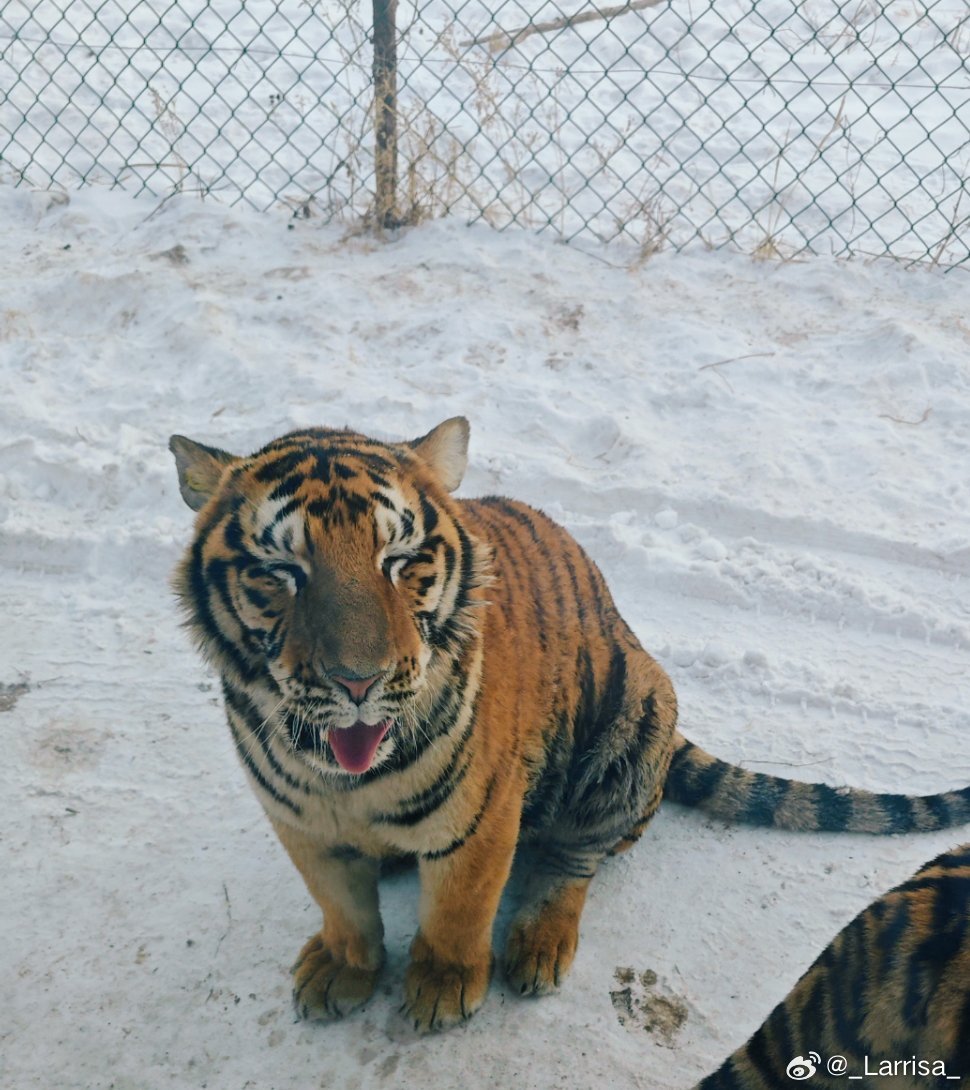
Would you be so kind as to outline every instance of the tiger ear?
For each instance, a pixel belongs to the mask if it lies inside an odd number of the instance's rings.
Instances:
[[[189,507],[197,511],[201,509],[216,490],[225,467],[238,461],[237,457],[224,451],[201,444],[177,434],[170,437],[169,448],[175,457],[181,496]]]
[[[467,452],[469,436],[469,424],[464,416],[457,416],[444,421],[424,436],[410,443],[411,448],[431,467],[448,492],[454,491],[460,484],[467,466]]]

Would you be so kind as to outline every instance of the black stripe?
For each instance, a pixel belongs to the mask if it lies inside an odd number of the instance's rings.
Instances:
[[[445,858],[461,847],[474,836],[489,805],[496,782],[498,773],[494,772],[489,780],[482,805],[463,834],[454,840],[447,846],[441,850],[428,853],[423,853],[422,858],[426,860],[439,860]]]
[[[729,1057],[719,1069],[701,1081],[695,1090],[752,1090],[747,1080],[743,1078],[735,1071],[733,1057]]]
[[[455,612],[461,611],[468,603],[470,593],[474,585],[474,562],[475,552],[470,538],[459,522],[455,526],[460,542],[460,572],[459,593],[456,602]]]
[[[939,882],[934,892],[933,917],[928,935],[913,950],[907,964],[907,989],[904,1013],[910,1025],[920,1028],[926,1024],[928,1004],[932,1001],[943,973],[953,964],[966,944],[968,928],[968,907],[970,903],[970,879],[957,879],[946,875]]]
[[[810,786],[816,817],[816,822],[813,828],[820,831],[837,832],[847,831],[852,828],[853,804],[851,793],[842,791],[825,784],[818,783]]]
[[[369,470],[378,473],[391,473],[401,468],[389,457],[381,454],[374,450],[354,449],[352,453],[355,459]]]
[[[802,1042],[813,1042],[819,1039],[820,1023],[819,1013],[822,1008],[826,979],[825,973],[813,966],[806,975],[816,969],[814,973],[814,980],[807,996],[803,998],[798,1020],[798,1027],[796,1035]]]
[[[947,796],[943,794],[922,797],[921,801],[935,820],[935,825],[931,828],[940,829],[946,828],[955,823]]]
[[[298,498],[294,498],[285,503],[274,512],[273,518],[268,528],[273,530],[293,512],[297,510],[301,505],[302,501]]]
[[[522,826],[529,829],[540,829],[549,825],[560,813],[567,785],[571,747],[571,733],[568,711],[563,708],[559,711],[553,736],[544,743],[544,765],[536,769],[533,783],[525,795],[521,820]]]
[[[391,485],[390,481],[386,477],[366,465],[364,471],[370,480],[377,488],[390,489]]]
[[[201,533],[192,546],[189,573],[190,602],[195,623],[203,632],[206,642],[213,645],[220,656],[239,677],[246,681],[254,681],[261,672],[253,666],[251,660],[245,657],[235,642],[228,639],[216,622],[209,603],[209,585],[206,579],[203,552],[213,526]]]
[[[230,552],[245,553],[245,540],[239,514],[241,504],[240,501],[234,501],[230,514],[223,526],[223,538],[225,546]]]
[[[339,861],[348,862],[353,862],[362,859],[364,856],[362,852],[350,845],[338,845],[327,850],[327,854],[331,857]]]
[[[578,851],[564,845],[544,843],[539,850],[538,862],[542,870],[556,875],[581,879],[589,879],[593,877],[604,852],[594,850],[587,852]],[[590,855],[599,857],[587,864],[584,857]]]
[[[314,464],[308,475],[313,478],[321,481],[326,484],[330,484],[334,473],[336,452],[331,449],[314,449],[309,453],[312,453]]]
[[[689,743],[676,752],[672,761],[665,784],[664,795],[674,801],[689,806],[701,806],[715,794],[725,776],[732,770],[732,766],[715,758],[710,764],[702,765],[695,762],[695,755],[699,756],[699,750]]]
[[[288,450],[297,446],[304,448],[311,442],[326,437],[328,430],[319,428],[315,429],[305,428],[292,431],[271,441],[262,447],[254,457],[258,457],[275,451]]]
[[[477,502],[487,509],[495,509],[522,525],[529,533],[536,545],[541,547],[542,543],[536,529],[534,521],[521,507],[518,502],[501,496],[490,496],[482,499]]]
[[[286,453],[267,462],[255,472],[254,479],[261,483],[267,483],[273,481],[280,481],[292,473],[301,464],[306,461],[309,451],[302,447]]]
[[[566,569],[573,594],[573,607],[578,621],[583,624],[586,618],[586,602],[580,591],[577,574],[568,553],[564,550],[560,555],[562,563]]]
[[[464,635],[465,611],[470,601],[470,593],[474,586],[474,551],[470,538],[459,523],[454,523],[455,529],[459,537],[460,549],[458,556],[450,561],[452,567],[457,559],[459,567],[454,605],[449,615],[439,619],[436,610],[435,621],[430,625],[429,640],[431,646],[437,649],[456,651],[461,647]],[[442,594],[442,603],[448,597],[449,585],[455,576],[450,578],[446,576],[446,581]],[[445,542],[445,556],[446,574],[449,567],[449,553],[454,551]]]
[[[319,496],[305,505],[308,516],[320,519],[327,526],[341,527],[346,520],[354,525],[362,518],[370,513],[371,505],[369,497],[348,490],[341,485],[333,485],[326,496]]]
[[[322,519],[326,520],[333,512],[333,506],[332,497],[319,497],[306,504],[306,510],[308,515],[314,518]]]
[[[281,652],[286,636],[285,623],[285,618],[279,617],[270,630],[264,636],[264,647],[266,655],[271,658],[278,658]],[[278,614],[264,613],[264,616],[278,616]]]
[[[255,458],[265,456],[271,453],[290,449],[294,447],[299,440],[307,441],[312,438],[307,432],[302,432],[296,431],[277,438],[266,444],[252,456]]]
[[[231,721],[229,725],[236,747],[237,753],[258,786],[270,796],[273,800],[289,809],[298,816],[302,813],[301,807],[287,796],[278,791],[275,787],[266,780],[253,761],[243,740],[241,739]]]
[[[541,611],[540,596],[535,593],[534,581],[529,579],[529,572],[520,560],[524,553],[523,545],[514,534],[513,528],[500,518],[496,512],[489,511],[488,517],[482,519],[489,536],[488,543],[497,549],[499,555],[504,554],[504,564],[500,559],[498,566],[506,580],[514,580],[516,587],[510,589],[513,600],[517,599],[522,605],[528,605],[534,607],[535,619],[531,629],[539,639],[540,647],[544,652],[546,648],[546,636]]]
[[[585,601],[592,601],[602,637],[608,641],[611,634],[616,615],[609,593],[601,574],[594,563],[576,542],[575,544],[589,585]]]
[[[750,786],[745,804],[736,817],[738,822],[755,826],[765,827],[773,825],[778,811],[792,787],[792,781],[756,774]]]
[[[966,930],[968,923],[968,908],[970,908],[970,874],[946,873],[940,880],[935,905],[932,932],[939,935],[949,928],[955,928]]]
[[[435,781],[435,789],[421,804],[409,810],[392,815],[381,815],[374,819],[381,823],[407,827],[412,827],[435,813],[452,796],[467,774],[470,762],[466,762],[445,779]]]
[[[247,650],[253,650],[251,646],[246,646],[249,635],[248,629],[240,617],[229,586],[229,572],[237,570],[238,561],[227,561],[220,559],[213,559],[208,562],[205,572],[205,583],[209,592],[214,592],[219,599],[226,612],[239,628],[239,637],[234,643],[242,642]]]
[[[942,853],[923,867],[920,872],[937,867],[951,869],[970,868],[970,841],[968,843]]]
[[[655,696],[651,693],[645,697],[642,705],[643,711],[636,730],[636,746],[640,752],[646,752],[650,747],[652,742],[659,731],[660,727]]]
[[[599,700],[595,718],[592,727],[593,736],[601,741],[609,733],[620,717],[626,700],[626,687],[627,665],[626,656],[620,645],[614,645],[612,652],[606,680]]]
[[[437,538],[424,543],[436,548],[439,544],[443,547],[444,561],[444,576],[446,585],[450,581],[454,573],[457,555],[453,546],[448,542],[441,538]]]
[[[560,630],[564,627],[565,605],[560,579],[556,578],[560,556],[552,553],[537,531],[535,519],[530,517],[512,501],[495,497],[483,502],[494,503],[502,508],[505,514],[516,521],[526,529],[545,563],[546,570],[550,573]]]
[[[777,1039],[779,1048],[784,1056],[792,1058],[799,1054],[792,1031],[789,1007],[787,999],[777,1006],[769,1017],[770,1028]]]
[[[265,720],[249,696],[223,678],[223,692],[226,703],[240,718],[248,730],[258,741],[262,752],[272,771],[286,782],[288,786],[306,791],[306,785],[295,778],[281,765],[270,747],[270,733],[266,728]]]
[[[879,799],[882,808],[887,817],[887,833],[900,833],[913,831],[916,825],[913,800],[904,795],[891,794],[882,796]]]
[[[574,783],[584,785],[567,803],[576,818],[587,821],[601,817],[606,806],[612,807],[621,800],[636,810],[643,787],[640,760],[642,753],[639,742],[639,729],[633,731],[629,737],[620,738],[617,726],[627,700],[626,680],[627,666],[625,653],[619,645],[614,645],[606,680],[598,701],[595,716],[591,722],[585,723],[577,719],[575,729],[576,740],[572,763]],[[613,751],[620,745],[624,746],[618,753]]]
[[[429,787],[402,802],[397,813],[381,815],[376,818],[379,823],[411,826],[417,824],[436,811],[453,793],[466,776],[470,762],[458,763],[475,728],[475,716],[473,712],[468,725],[458,740],[448,764]]]
[[[258,537],[261,545],[276,547],[275,532],[278,527],[290,514],[301,506],[301,500],[295,498],[288,501],[275,511],[272,519],[263,529]],[[286,546],[292,551],[291,546]]]
[[[876,985],[875,974],[865,971],[870,960],[867,933],[867,913],[863,913],[839,933],[818,959],[818,963],[825,965],[832,998],[832,1023],[836,1039],[831,1042],[847,1054],[859,1052],[860,1013],[867,1009],[865,997],[861,992],[867,983]]]
[[[300,474],[294,474],[287,477],[276,486],[268,496],[268,500],[272,502],[282,499],[294,496],[304,482],[306,478]]]
[[[770,1053],[767,1027],[767,1023],[761,1026],[750,1039],[746,1047],[746,1053],[748,1060],[764,1081],[769,1086],[777,1085],[784,1076],[783,1072],[779,1070]]]
[[[425,536],[429,535],[438,525],[439,517],[436,509],[423,493],[419,496],[421,509],[423,525],[423,532]]]
[[[460,659],[455,659],[451,672],[437,694],[426,719],[427,724],[437,736],[450,730],[463,704],[469,678],[465,663]]]
[[[492,533],[496,535],[506,555],[505,575],[511,573],[520,587],[519,596],[522,604],[531,607],[534,615],[532,631],[538,641],[541,652],[546,653],[548,646],[548,625],[543,604],[542,588],[536,585],[539,578],[525,543],[517,533],[514,524],[510,526],[507,517],[502,517],[503,512],[490,512],[494,518],[486,523]],[[525,563],[520,562],[524,557]]]
[[[594,707],[596,703],[596,690],[594,670],[588,646],[581,644],[577,651],[576,676],[578,680],[577,693],[577,698],[573,713],[573,721],[576,726],[589,721],[592,717]]]

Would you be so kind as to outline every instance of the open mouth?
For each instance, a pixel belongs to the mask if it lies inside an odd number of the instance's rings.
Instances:
[[[336,760],[344,771],[356,774],[366,772],[372,764],[376,751],[393,724],[393,719],[387,718],[373,725],[358,721],[350,727],[329,729],[327,738]]]
[[[310,754],[319,754],[323,739],[328,743],[336,761],[343,771],[359,775],[371,767],[378,748],[394,723],[393,718],[386,718],[375,724],[368,724],[359,720],[350,727],[340,728],[319,724],[291,716],[290,730],[294,746]]]

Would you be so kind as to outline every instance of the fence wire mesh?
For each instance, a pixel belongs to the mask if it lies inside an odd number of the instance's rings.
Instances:
[[[405,222],[445,214],[607,240],[624,235],[646,251],[698,241],[787,257],[805,252],[886,255],[953,266],[970,259],[970,13],[964,0],[641,0],[605,7],[586,0],[401,1],[397,8],[397,182],[394,215]],[[376,206],[371,3],[345,0],[0,0],[0,171],[38,186],[99,182],[160,195],[189,190],[264,209],[282,203],[302,215],[366,217]]]

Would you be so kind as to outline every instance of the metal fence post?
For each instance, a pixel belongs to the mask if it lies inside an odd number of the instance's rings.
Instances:
[[[396,204],[397,172],[397,65],[396,19],[397,0],[373,0],[373,61],[375,152],[375,215],[377,224],[385,229],[399,225]]]

